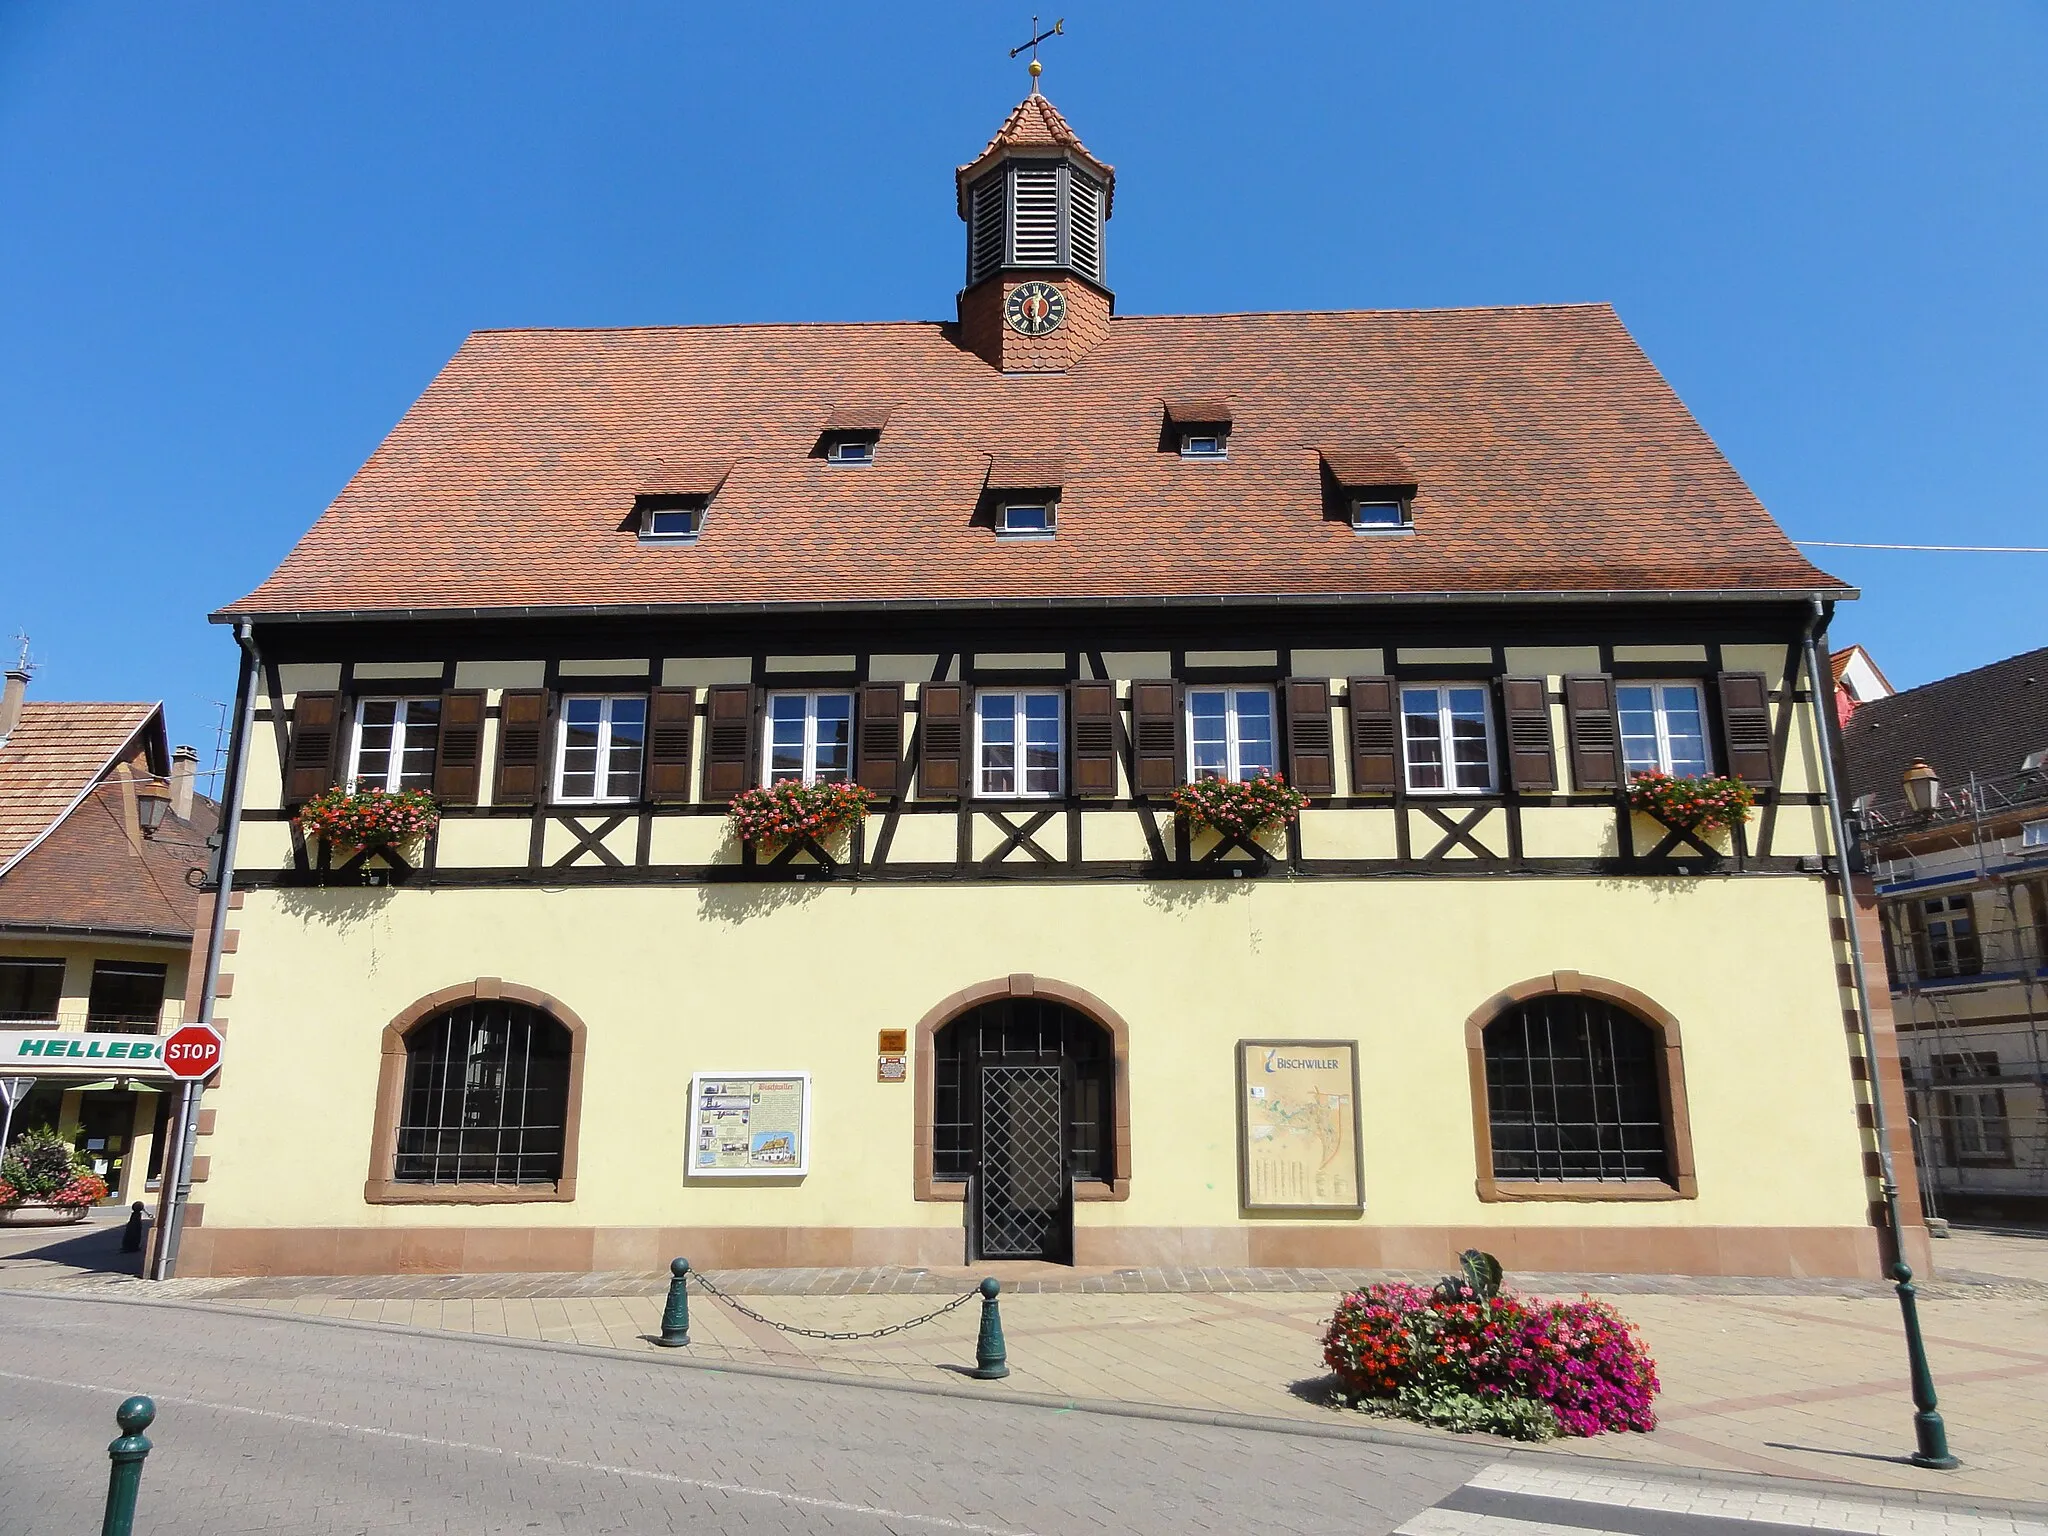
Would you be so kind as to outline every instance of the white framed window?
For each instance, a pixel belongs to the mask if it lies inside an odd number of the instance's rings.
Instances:
[[[1051,538],[1055,531],[1056,504],[1048,500],[1007,502],[1000,505],[997,527],[999,533],[1006,536]]]
[[[348,781],[353,787],[391,790],[432,790],[442,701],[437,697],[365,698],[357,703]]]
[[[1706,738],[1703,690],[1698,683],[1616,683],[1615,694],[1626,772],[1659,771],[1679,777],[1701,775],[1711,771]]]
[[[1063,793],[1063,695],[1059,690],[987,690],[976,693],[977,751],[976,791],[979,796],[994,798],[1055,798]]]
[[[1485,794],[1496,787],[1488,687],[1483,684],[1406,685],[1401,689],[1406,784],[1411,791]]]
[[[852,774],[854,701],[848,692],[783,692],[770,694],[767,705],[767,737],[762,782],[764,786],[796,779],[807,785],[850,782]]]
[[[1180,441],[1181,456],[1189,458],[1221,458],[1227,456],[1227,445],[1225,435],[1212,431],[1184,433]]]
[[[636,696],[566,696],[562,701],[555,779],[555,801],[562,803],[613,803],[636,800],[640,793],[646,731],[647,700]]]
[[[2026,849],[2048,849],[2048,819],[2023,824],[2021,846]]]
[[[826,455],[828,462],[841,465],[867,465],[873,462],[876,442],[867,438],[839,438],[828,444]]]
[[[704,512],[703,502],[693,499],[650,502],[643,508],[640,535],[643,540],[682,541],[694,540],[700,531]]]
[[[1350,505],[1350,522],[1354,530],[1360,532],[1400,532],[1411,526],[1406,505],[1401,500],[1381,497],[1362,497],[1353,499]]]
[[[1247,780],[1276,770],[1274,693],[1269,687],[1225,688],[1189,687],[1186,696],[1187,727],[1190,750],[1190,777]]]

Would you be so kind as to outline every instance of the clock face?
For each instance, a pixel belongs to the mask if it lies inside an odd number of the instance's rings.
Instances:
[[[1005,305],[1005,315],[1008,325],[1025,336],[1042,336],[1057,328],[1064,320],[1066,307],[1063,294],[1053,285],[1040,281],[1023,283],[1009,292]]]

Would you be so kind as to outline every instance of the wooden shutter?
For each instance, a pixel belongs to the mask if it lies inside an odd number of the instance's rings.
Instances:
[[[1068,702],[1071,734],[1072,782],[1075,795],[1098,798],[1114,798],[1117,788],[1115,727],[1118,707],[1114,682],[1091,680],[1068,683]]]
[[[434,775],[434,797],[444,804],[474,805],[479,797],[481,774],[481,748],[487,696],[481,691],[467,690],[442,693]]]
[[[1580,790],[1613,789],[1622,783],[1622,761],[1612,676],[1605,674],[1581,674],[1564,678],[1573,783]]]
[[[894,797],[902,793],[904,775],[902,726],[904,703],[901,683],[868,683],[859,690],[859,715],[856,745],[856,780],[860,785],[881,796]]]
[[[1335,794],[1333,735],[1330,720],[1330,698],[1328,681],[1320,678],[1290,678],[1283,685],[1287,740],[1288,778],[1294,788],[1310,796],[1327,796]]]
[[[1399,759],[1395,686],[1391,678],[1351,678],[1348,682],[1353,793],[1358,794],[1391,794],[1399,784]]]
[[[646,789],[647,799],[657,803],[687,803],[691,798],[691,758],[696,702],[694,687],[655,688],[650,694]]]
[[[919,701],[919,792],[925,797],[960,799],[964,795],[968,768],[968,731],[969,691],[961,683],[928,683],[921,686]]]
[[[757,692],[748,684],[711,686],[707,694],[704,790],[706,800],[730,799],[754,784],[753,763]]]
[[[1768,680],[1761,672],[1722,672],[1718,680],[1728,772],[1760,788],[1775,784]]]
[[[289,803],[305,802],[336,784],[336,763],[343,730],[343,696],[337,692],[301,692],[295,698],[292,711],[285,780],[285,800]]]
[[[1167,795],[1183,781],[1181,739],[1181,686],[1173,680],[1134,682],[1131,687],[1132,725],[1134,761],[1132,778],[1134,793],[1142,796]]]
[[[495,804],[534,804],[540,796],[548,696],[545,690],[506,690],[501,696],[498,758],[494,796]]]
[[[1512,787],[1518,791],[1550,793],[1557,790],[1552,725],[1546,678],[1503,678],[1501,688]]]

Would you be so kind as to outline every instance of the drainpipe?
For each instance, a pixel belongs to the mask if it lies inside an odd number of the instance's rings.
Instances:
[[[237,622],[236,637],[241,653],[235,713],[223,783],[219,851],[214,873],[215,895],[207,947],[198,1022],[213,1023],[242,808],[244,771],[248,741],[253,729],[256,673],[259,661],[250,620]],[[175,1277],[178,1248],[190,1195],[202,1083],[182,1083],[174,1161],[165,1171],[152,1278],[163,1281]]]
[[[1910,1458],[1915,1465],[1946,1470],[1960,1465],[1949,1449],[1919,1323],[1912,1272],[1905,1260],[1905,1241],[1880,1074],[1880,1062],[1864,962],[1856,922],[1856,905],[1848,859],[1849,843],[1836,764],[1832,697],[1822,697],[1832,672],[1822,666],[1818,635],[1826,614],[1820,597],[1814,595],[1803,640],[1832,838],[1849,948],[1857,1013],[1867,1073],[1883,1195],[1895,1258],[1891,1271],[1901,1306],[1915,1407],[1916,1452]]]

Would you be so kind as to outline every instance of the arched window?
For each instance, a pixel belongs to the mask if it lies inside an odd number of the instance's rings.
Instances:
[[[1114,1180],[1114,1053],[1109,1033],[1075,1008],[1043,998],[1002,998],[971,1009],[937,1032],[934,1060],[933,1177],[939,1182],[964,1180],[974,1171],[990,1101],[981,1077],[985,1067],[1044,1067],[1057,1069],[1057,1080],[1066,1168],[1072,1178],[1105,1182]]]
[[[396,1129],[391,1180],[400,1185],[555,1185],[562,1181],[569,1115],[572,1042],[571,1030],[537,1006],[503,997],[468,1001],[415,1025],[404,1036],[405,1073]]]
[[[1628,1010],[1596,995],[1552,992],[1517,1003],[1486,1024],[1482,1034],[1492,1180],[1504,1183],[1595,1183],[1657,1181],[1672,1184],[1671,1130],[1663,1044],[1656,1030]]]

